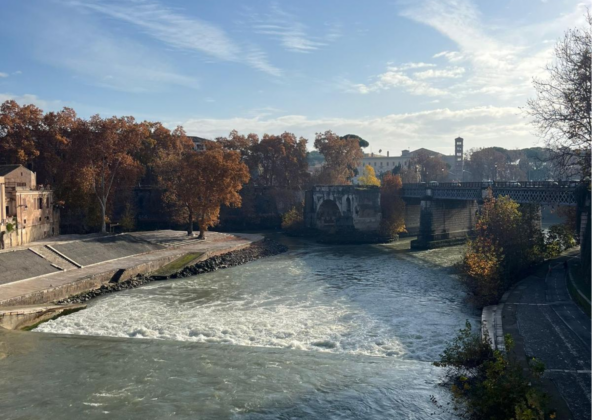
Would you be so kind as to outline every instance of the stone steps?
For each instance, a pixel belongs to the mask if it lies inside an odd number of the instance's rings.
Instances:
[[[29,247],[29,250],[37,254],[48,261],[53,265],[64,271],[79,268],[74,265],[65,259],[61,256],[57,254],[45,245],[35,246]]]

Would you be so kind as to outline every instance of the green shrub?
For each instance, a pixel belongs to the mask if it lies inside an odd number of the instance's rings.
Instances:
[[[289,211],[282,216],[282,229],[293,232],[305,229],[304,228],[303,205],[295,206]]]
[[[503,294],[529,267],[543,260],[545,247],[543,235],[536,221],[536,208],[532,206],[521,206],[510,198],[503,196],[493,198],[490,190],[488,196],[485,200],[475,227],[475,238],[467,243],[467,247],[460,267],[461,273],[461,280],[467,288],[470,294],[470,300],[479,307],[496,303]]]
[[[529,373],[525,373],[522,367],[505,353],[491,348],[488,338],[483,339],[479,333],[472,331],[471,324],[467,321],[465,326],[433,365],[445,368],[453,397],[455,413],[463,418],[485,420],[543,420],[548,413],[546,406],[548,397],[536,387],[544,369],[544,364],[533,358],[529,364]],[[513,342],[509,334],[506,338],[506,348],[509,352],[513,346]]]
[[[577,245],[572,231],[567,225],[555,225],[551,226],[545,238],[545,256],[548,258],[553,258],[557,256],[562,252]]]

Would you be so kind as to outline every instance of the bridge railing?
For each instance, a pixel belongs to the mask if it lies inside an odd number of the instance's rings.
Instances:
[[[435,189],[438,188],[485,188],[489,187],[496,188],[575,188],[582,184],[580,181],[481,181],[483,182],[474,181],[470,182],[437,182],[407,183],[403,184],[403,189],[414,190],[429,188]]]

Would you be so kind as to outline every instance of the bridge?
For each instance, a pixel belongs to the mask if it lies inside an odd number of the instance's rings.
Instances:
[[[529,181],[511,182],[485,182],[415,183],[403,185],[402,196],[405,202],[405,225],[409,235],[417,235],[418,239],[412,242],[412,247],[422,249],[450,245],[462,242],[473,231],[480,206],[491,190],[493,197],[508,196],[523,206],[529,206],[533,216],[533,222],[540,224],[540,206],[578,206],[580,218],[580,232],[585,232],[590,205],[589,192],[585,195],[583,204],[578,197],[578,190],[587,190],[586,184],[578,182]],[[381,216],[380,201],[380,189],[376,187],[324,185],[315,187],[306,192],[305,207],[305,222],[308,227],[343,237],[345,242],[349,239],[354,242],[362,238],[372,238],[381,239],[379,232]]]
[[[432,197],[433,199],[470,201],[483,199],[490,187],[494,197],[503,196],[508,196],[518,203],[527,204],[573,206],[577,205],[575,191],[583,184],[578,181],[555,182],[551,181],[495,182],[489,181],[484,182],[412,183],[403,185],[403,198],[417,198]]]
[[[500,182],[486,181],[484,182],[457,182],[441,183],[435,182],[411,184],[404,184],[402,195],[408,207],[416,209],[415,213],[419,212],[419,222],[412,218],[409,220],[408,231],[418,234],[418,239],[412,242],[412,247],[422,249],[461,242],[474,228],[479,208],[485,198],[491,193],[493,197],[507,196],[523,206],[529,206],[533,216],[533,222],[540,224],[540,216],[541,206],[583,206],[578,201],[578,190],[586,187],[582,182],[526,181]],[[581,212],[580,232],[587,227],[587,212]]]

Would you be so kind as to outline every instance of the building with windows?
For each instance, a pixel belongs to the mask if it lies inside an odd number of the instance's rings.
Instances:
[[[193,143],[193,147],[195,151],[205,151],[205,143],[212,140],[210,140],[196,136],[187,136],[192,142]]]
[[[370,153],[365,155],[358,170],[360,176],[367,164],[373,167],[377,176],[392,170],[397,167],[402,168],[414,157],[419,154],[425,154],[431,157],[439,157],[449,166],[451,179],[462,180],[463,162],[463,139],[459,137],[455,141],[455,145],[454,154],[450,155],[445,155],[438,152],[423,148],[412,151],[407,150],[403,150],[400,156],[391,156],[387,150],[386,155]]]
[[[30,242],[59,234],[59,211],[54,204],[53,193],[49,186],[37,185],[36,180],[36,174],[28,169],[21,165],[0,165],[0,231],[6,232],[9,224],[14,225],[14,230],[11,234],[4,233],[4,243],[6,248],[24,245]]]

